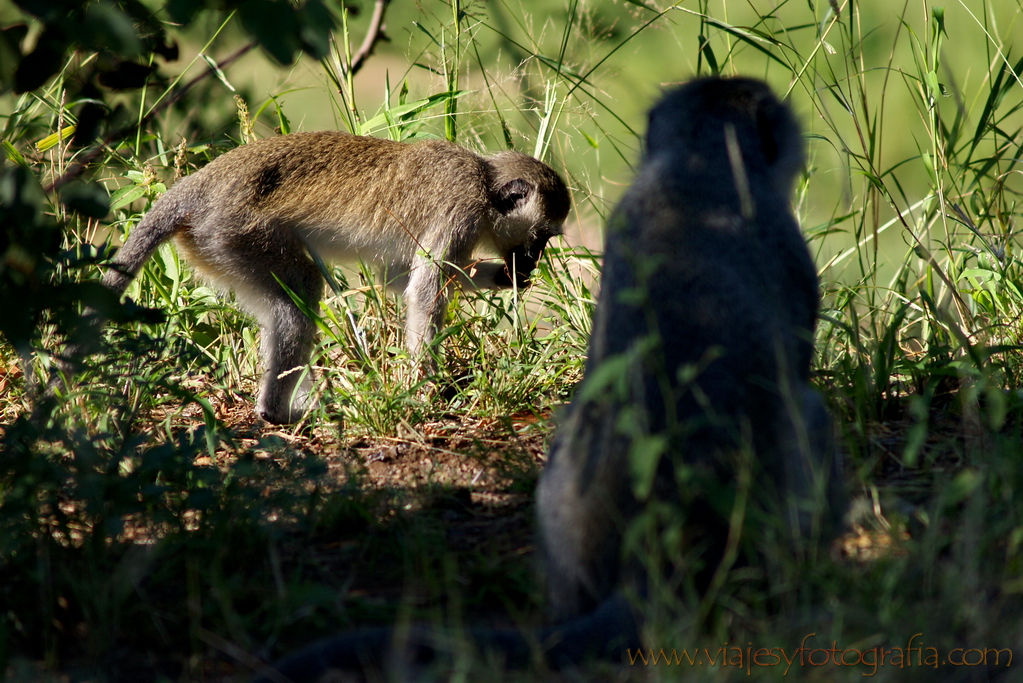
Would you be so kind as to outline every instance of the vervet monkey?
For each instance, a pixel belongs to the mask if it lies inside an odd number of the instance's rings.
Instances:
[[[569,192],[558,174],[542,162],[519,152],[505,151],[484,158],[450,142],[435,140],[410,144],[331,131],[292,134],[260,140],[232,150],[175,184],[136,226],[116,256],[103,282],[119,294],[161,243],[174,236],[181,252],[200,274],[221,289],[233,291],[240,306],[257,318],[261,331],[261,353],[265,367],[255,410],[268,423],[293,423],[302,417],[308,404],[309,381],[300,381],[314,344],[315,324],[297,307],[281,283],[314,308],[322,294],[323,278],[310,253],[332,262],[360,259],[380,267],[404,287],[406,344],[411,355],[419,358],[443,321],[449,284],[456,279],[484,288],[525,287],[549,238],[559,234],[570,207]],[[477,247],[497,253],[501,263],[473,262]]]
[[[683,523],[696,529],[696,542],[728,533],[728,516],[702,498],[701,480],[737,488],[735,467],[750,466],[751,497],[795,537],[834,534],[845,503],[830,417],[820,396],[809,384],[813,329],[819,300],[816,270],[790,208],[789,195],[803,160],[800,130],[792,113],[760,80],[701,78],[668,93],[651,112],[645,154],[638,176],[609,221],[600,296],[595,315],[585,377],[558,427],[538,489],[537,514],[551,610],[556,625],[530,633],[470,628],[464,635],[477,649],[499,651],[510,666],[527,664],[536,647],[553,668],[595,656],[622,658],[625,647],[640,648],[638,619],[619,587],[623,583],[622,535],[644,510],[663,500],[693,512]],[[295,683],[319,682],[329,671],[382,670],[392,662],[427,663],[444,651],[444,635],[428,627],[414,627],[400,644],[392,628],[369,629],[325,639],[273,667]],[[642,496],[637,491],[636,459],[653,452],[652,482]],[[711,541],[704,544],[719,555],[721,549]],[[632,575],[642,591],[643,576]]]
[[[689,512],[682,525],[691,543],[701,543],[711,570],[718,564],[729,529],[729,510],[715,509],[709,492],[738,486],[740,467],[747,466],[750,498],[797,539],[834,534],[845,503],[830,417],[819,394],[809,385],[813,332],[819,301],[817,272],[790,206],[790,192],[803,162],[803,141],[793,112],[757,79],[700,78],[667,93],[650,112],[645,155],[636,179],[610,218],[598,301],[584,379],[558,427],[538,488],[537,511],[551,612],[558,621],[588,613],[613,593],[623,577],[622,543],[629,524],[658,500]]]

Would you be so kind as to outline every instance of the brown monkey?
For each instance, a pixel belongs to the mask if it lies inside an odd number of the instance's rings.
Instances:
[[[537,509],[552,615],[560,621],[587,613],[613,593],[622,578],[622,537],[629,524],[654,501],[666,501],[689,514],[684,526],[693,544],[702,544],[711,571],[717,564],[729,529],[729,509],[716,509],[709,492],[735,487],[742,461],[752,469],[754,502],[800,539],[833,533],[844,505],[830,419],[820,396],[809,385],[813,332],[819,299],[816,269],[790,209],[789,194],[803,161],[801,133],[792,112],[762,83],[748,78],[700,78],[666,94],[650,113],[645,156],[636,179],[609,220],[600,295],[595,314],[585,377],[559,426],[538,488]],[[825,513],[813,519],[814,500]]]
[[[174,185],[143,218],[118,253],[103,282],[119,294],[159,245],[173,236],[188,261],[215,286],[233,291],[241,307],[256,317],[262,332],[261,353],[265,366],[256,412],[270,423],[290,423],[300,419],[307,407],[309,383],[299,381],[314,344],[315,325],[302,313],[280,283],[314,307],[322,293],[323,279],[310,253],[332,262],[360,258],[385,270],[403,290],[406,303],[406,344],[412,356],[419,357],[442,323],[450,282],[457,280],[488,288],[525,287],[548,240],[559,233],[571,205],[568,190],[556,171],[532,157],[508,150],[485,158],[449,142],[439,140],[410,144],[337,132],[295,133],[258,141],[234,149]],[[503,262],[473,264],[476,247],[496,252]]]

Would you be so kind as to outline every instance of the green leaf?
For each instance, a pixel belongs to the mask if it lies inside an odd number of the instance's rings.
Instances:
[[[932,70],[925,73],[925,80],[932,99],[936,100],[942,96],[942,89],[938,81],[938,78],[936,72]]]
[[[153,260],[161,266],[163,273],[171,282],[176,284],[180,283],[181,275],[178,258],[175,253],[168,244],[163,244],[154,254]]]
[[[768,49],[764,47],[761,43],[765,43],[776,46],[780,45],[778,41],[757,31],[742,27],[734,26],[718,20],[714,19],[708,17],[706,24],[714,26],[738,39],[777,63],[787,70],[790,67],[781,59]]]
[[[632,486],[634,494],[638,500],[642,501],[647,499],[651,492],[661,458],[668,448],[668,438],[662,434],[653,434],[637,438],[632,442],[629,454],[629,463]]]
[[[441,43],[434,37],[432,33],[428,30],[419,22],[413,22],[413,25],[423,33],[433,42],[436,47],[442,47]]]
[[[0,90],[5,90],[13,87],[15,73],[22,56],[20,46],[28,31],[27,26],[23,24],[17,24],[0,30]]]
[[[589,371],[585,381],[580,387],[575,400],[582,402],[595,401],[613,391],[613,387],[628,376],[634,365],[634,356],[629,353],[621,353],[609,357]]]
[[[142,185],[131,185],[119,189],[110,196],[110,210],[116,210],[128,205],[146,194],[146,187]]]
[[[332,32],[335,26],[334,18],[320,0],[309,0],[298,12],[301,25],[299,36],[303,49],[311,56],[316,59],[321,59],[329,54],[330,43]]]
[[[951,508],[959,504],[966,498],[972,494],[983,481],[984,477],[981,473],[974,469],[965,469],[959,473],[945,489],[946,496],[944,501],[947,507]]]
[[[932,8],[931,13],[936,25],[936,30],[937,34],[942,34],[947,37],[948,35],[946,31],[944,18],[945,14],[945,10],[944,6],[936,6]]]
[[[74,134],[76,129],[76,125],[70,125],[65,127],[58,132],[53,133],[38,141],[36,144],[37,151],[45,151],[53,147],[62,141],[70,140]]]
[[[700,35],[699,38],[699,50],[705,59],[713,74],[717,74],[720,73],[720,68],[717,60],[709,41],[706,36]]]
[[[1001,274],[990,269],[980,268],[966,268],[959,274],[959,279],[971,278],[975,280],[976,284],[980,285],[989,280],[993,280],[1000,281],[1002,278]]]
[[[395,120],[406,121],[410,120],[417,114],[437,106],[451,99],[461,97],[469,91],[460,90],[438,93],[427,98],[410,103],[393,107],[365,122],[360,127],[360,133],[365,135],[374,130],[389,127],[388,116]]]
[[[291,130],[290,120],[285,115],[281,104],[275,96],[271,95],[271,99],[274,103],[276,111],[280,124],[280,129],[282,134],[289,134]]]
[[[11,161],[24,168],[28,168],[29,164],[22,154],[7,140],[3,138],[2,143],[6,158]]]
[[[23,55],[14,73],[14,87],[16,92],[27,92],[42,86],[51,76],[59,71],[63,63],[65,51],[69,48],[67,40],[61,31],[52,27],[47,27],[37,41],[36,45],[30,54]]]
[[[204,53],[200,53],[200,57],[204,60],[219,80],[232,92],[237,92],[235,87],[227,80],[226,74],[222,71],[214,60]]]
[[[293,8],[287,3],[274,0],[247,0],[239,5],[238,10],[243,26],[255,38],[269,55],[282,65],[291,65],[300,46],[297,37],[299,26]]]
[[[639,0],[625,0],[629,3],[648,10],[655,13],[660,13],[657,9]]]

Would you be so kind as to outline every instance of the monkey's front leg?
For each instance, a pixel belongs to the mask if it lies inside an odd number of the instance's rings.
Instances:
[[[464,288],[489,289],[502,289],[510,287],[511,283],[508,277],[505,263],[502,261],[488,260],[471,263],[464,271],[460,270],[457,272],[458,284]]]
[[[409,281],[404,293],[406,305],[406,346],[411,356],[419,361],[422,357],[424,349],[433,339],[443,322],[447,304],[447,283],[444,269],[434,262],[424,257],[417,256],[409,275]]]

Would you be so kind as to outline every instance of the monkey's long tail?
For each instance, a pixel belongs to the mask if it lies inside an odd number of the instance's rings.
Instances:
[[[552,669],[566,669],[593,658],[623,660],[626,648],[640,648],[638,621],[624,596],[616,594],[604,602],[592,613],[557,626],[530,633],[509,629],[470,629],[463,633],[447,634],[433,627],[415,626],[404,633],[388,627],[363,630],[324,639],[275,664],[270,671],[264,671],[253,683],[270,683],[288,679],[294,683],[315,683],[331,672],[409,674],[458,651],[457,644],[466,640],[480,652],[501,657],[508,668],[522,668],[540,658]]]
[[[188,215],[180,201],[167,201],[167,195],[155,204],[131,233],[128,239],[115,256],[110,269],[103,278],[103,284],[120,295],[127,287],[146,261],[150,258],[160,245],[168,240],[185,225]],[[177,185],[171,191],[178,189]]]
[[[180,202],[166,201],[164,196],[152,208],[135,228],[124,245],[118,252],[102,281],[104,285],[119,297],[124,291],[145,262],[162,243],[166,241],[187,222],[187,213],[179,208]],[[56,364],[47,384],[44,396],[52,397],[62,381],[62,375],[70,379],[79,369],[82,359],[95,349],[101,329],[109,314],[102,312],[103,306],[90,307],[83,312],[81,327],[68,342],[56,358]],[[177,184],[170,192],[179,192]]]

